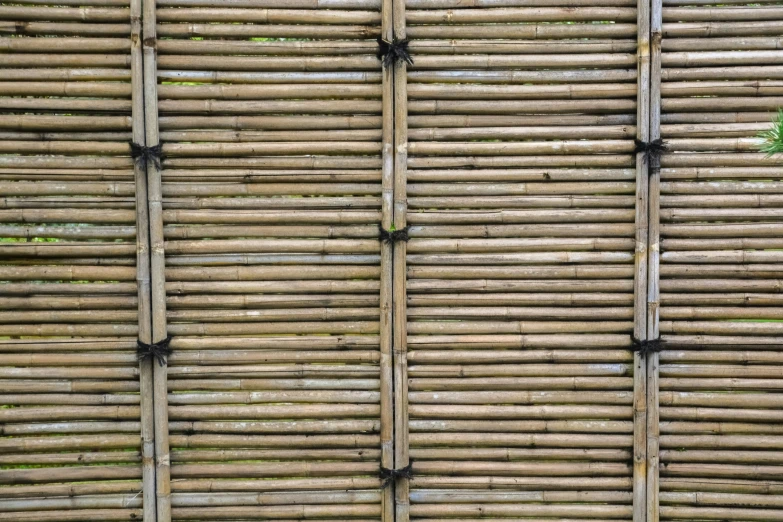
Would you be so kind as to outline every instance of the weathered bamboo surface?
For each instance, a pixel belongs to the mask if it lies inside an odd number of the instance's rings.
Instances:
[[[136,227],[146,227],[144,169],[133,168],[128,141],[143,141],[140,39],[140,0],[101,0],[68,6],[68,2],[3,2],[0,6],[0,214],[0,426],[0,520],[29,521],[67,521],[141,520],[154,522],[154,471],[152,464],[150,394],[141,397],[140,388],[149,383],[149,363],[140,366],[135,356],[137,335],[149,343],[149,297],[146,234]]]
[[[778,243],[783,216],[781,176],[783,164],[780,157],[767,158],[758,151],[758,132],[768,129],[781,102],[778,92],[769,88],[778,81],[783,52],[771,40],[771,31],[779,37],[783,14],[778,7],[741,2],[720,5],[716,2],[663,2],[661,133],[671,150],[663,155],[660,188],[660,333],[669,343],[660,355],[660,499],[660,520],[783,520],[780,414],[783,397],[783,324],[777,302],[783,270]]]
[[[407,244],[408,392],[409,440],[414,479],[410,481],[410,520],[631,520],[633,516],[634,354],[628,349],[634,328],[635,226],[637,105],[636,2],[581,5],[570,2],[458,2],[406,0],[406,18],[414,65],[408,68],[407,220],[412,238]]]
[[[766,0],[300,0],[22,0],[0,3],[0,405],[0,520],[32,522],[278,520],[406,522],[783,521],[783,257],[783,160],[758,153],[759,138],[783,102],[783,8]],[[167,366],[136,362],[136,338],[149,343],[173,335]],[[380,66],[377,39],[407,39],[414,63]],[[131,161],[129,142],[162,146],[162,165]],[[667,142],[661,168],[633,146],[660,137]],[[411,462],[413,475],[383,489],[378,468],[404,468]],[[653,339],[661,333],[663,352],[634,355],[630,338]],[[379,242],[379,228],[409,228],[408,242]]]
[[[299,2],[199,2],[176,0],[157,3],[158,103],[163,159],[162,178],[168,332],[174,336],[168,372],[173,520],[249,520],[254,519],[393,520],[391,489],[380,489],[379,466],[392,467],[391,245],[378,242],[379,226],[391,228],[392,164],[392,84],[375,55],[381,30],[391,31],[391,8],[377,1]]]

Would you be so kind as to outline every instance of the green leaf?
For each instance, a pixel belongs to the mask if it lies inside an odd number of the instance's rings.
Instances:
[[[777,119],[773,121],[772,128],[759,134],[759,138],[763,138],[763,143],[761,144],[760,151],[765,153],[768,158],[776,154],[783,153],[783,109],[778,109]]]

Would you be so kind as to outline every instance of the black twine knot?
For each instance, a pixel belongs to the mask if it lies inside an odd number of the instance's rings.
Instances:
[[[151,147],[137,144],[131,141],[130,144],[132,157],[136,166],[146,165],[151,160],[155,166],[159,171],[161,168],[162,143]]]
[[[650,142],[646,142],[638,139],[634,139],[635,146],[634,153],[644,153],[644,159],[647,161],[649,165],[653,165],[654,162],[657,167],[660,163],[660,159],[663,153],[667,151],[667,143],[660,138],[658,138]]]
[[[409,240],[408,227],[405,227],[401,229],[393,230],[389,231],[384,229],[383,227],[379,225],[379,235],[378,237],[381,242],[385,243],[401,241],[407,242]]]
[[[143,361],[149,358],[156,358],[160,366],[164,366],[167,362],[166,358],[173,352],[169,346],[173,336],[169,335],[164,339],[152,344],[147,344],[137,339],[137,356],[139,361]]]
[[[633,351],[640,353],[640,355],[644,356],[650,353],[659,353],[663,348],[663,344],[666,342],[660,338],[652,340],[640,340],[632,337],[633,347]]]
[[[407,466],[399,469],[391,469],[380,466],[379,471],[379,475],[382,481],[381,485],[381,489],[384,489],[395,482],[397,478],[403,478],[412,479],[413,477],[412,467],[413,461],[411,460]]]
[[[377,56],[382,62],[383,67],[388,68],[398,61],[403,61],[412,66],[414,62],[409,53],[408,49],[409,39],[395,40],[391,42],[378,37],[377,41],[379,46]]]

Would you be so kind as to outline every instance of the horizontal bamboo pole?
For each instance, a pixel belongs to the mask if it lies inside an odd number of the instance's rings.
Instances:
[[[572,433],[589,447],[623,448],[631,443],[630,439],[613,435],[619,434],[630,435],[633,431],[632,421],[582,420],[528,420],[520,421],[498,420],[436,420],[412,419],[410,423],[411,433],[416,433],[417,444],[426,445],[439,445],[448,446],[453,442],[459,446],[478,444],[478,437],[482,437],[487,433],[500,433],[505,435],[498,438],[496,442],[487,442],[486,446],[494,447],[506,445],[538,446],[538,440],[543,440],[544,447],[556,447],[560,444],[568,444],[568,438],[559,438],[556,434]],[[549,438],[539,439],[537,435],[530,439],[516,436],[521,433],[534,434],[548,434]],[[606,446],[595,446],[598,440],[603,440]],[[442,434],[447,432],[455,434],[441,438]],[[603,434],[599,437],[593,437],[587,434]],[[487,440],[492,441],[494,436],[488,436]],[[511,438],[503,438],[506,434]]]
[[[634,8],[596,7],[571,7],[511,8],[457,9],[449,11],[443,10],[412,10],[406,13],[406,22],[412,26],[419,24],[451,24],[510,23],[544,21],[550,22],[555,21],[566,22],[604,20],[610,19],[623,22],[631,22],[636,20],[636,14]]]
[[[408,36],[413,39],[438,38],[446,39],[471,38],[541,39],[592,38],[632,38],[637,34],[636,25],[629,20],[624,23],[617,23],[602,25],[578,24],[556,24],[548,23],[550,20],[543,16],[538,23],[531,21],[524,24],[496,23],[485,25],[453,25],[438,23],[430,25],[411,25],[406,28]],[[408,73],[410,79],[418,79],[417,71],[412,71]],[[499,16],[495,22],[506,22],[505,17]],[[481,11],[490,11],[486,7]],[[538,0],[542,3],[548,0]],[[535,5],[526,3],[525,6]],[[534,12],[531,16],[536,17]]]
[[[374,489],[378,488],[380,483],[379,479],[375,477],[319,477],[317,478],[278,478],[274,480],[232,479],[213,480],[209,479],[176,479],[172,481],[173,498],[179,495],[179,492],[199,492],[203,493],[227,491],[248,491],[256,493],[269,491],[288,492],[296,492],[301,491],[309,493],[319,491],[339,489],[343,490]]]
[[[415,378],[411,380],[410,390],[484,390],[488,389],[499,390],[516,390],[520,391],[533,390],[551,390],[555,389],[568,390],[600,390],[604,389],[617,390],[625,390],[632,389],[632,377],[603,376],[599,379],[594,376],[570,376],[556,375],[541,377],[529,377],[525,376],[509,377],[467,377],[456,379],[450,375],[440,377]]]

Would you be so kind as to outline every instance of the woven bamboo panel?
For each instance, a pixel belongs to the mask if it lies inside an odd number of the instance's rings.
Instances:
[[[556,1],[471,3],[442,0],[407,0],[406,21],[414,63],[408,74],[408,216],[411,238],[407,246],[410,451],[415,477],[410,483],[411,519],[423,521],[488,519],[632,520],[633,353],[628,349],[633,328],[635,158],[633,154],[636,116],[636,7],[632,1],[591,2],[589,7]]]
[[[376,53],[381,24],[380,2],[373,0],[338,0],[325,9],[311,1],[222,2],[169,0],[157,1],[158,99],[163,157],[163,191],[168,331],[174,336],[168,370],[173,520],[273,519],[381,520],[381,493],[378,472],[381,461],[380,418],[380,321],[381,247],[378,238],[382,204],[382,73]]]
[[[134,171],[128,143],[132,127],[130,2],[125,0],[76,1],[39,2],[23,1],[0,4],[0,265],[0,423],[0,520],[29,521],[96,521],[141,519],[143,502],[140,433],[139,367],[135,356],[138,317]]]
[[[734,2],[719,6],[708,3],[670,2],[663,5],[661,133],[671,151],[664,155],[661,176],[661,333],[672,345],[660,355],[660,520],[783,520],[783,463],[780,458],[783,387],[782,323],[779,282],[783,272],[780,233],[783,222],[783,190],[780,183],[783,161],[758,153],[758,133],[769,128],[775,112],[783,103],[780,85],[783,72],[783,53],[778,42],[783,20],[783,10],[774,4]]]
[[[662,135],[672,151],[663,157],[661,179],[661,332],[666,336],[760,336],[777,343],[783,335],[783,309],[780,305],[779,279],[783,276],[783,257],[780,237],[783,224],[783,187],[779,181],[783,173],[781,158],[764,158],[756,135],[770,127],[777,108],[783,104],[779,82],[783,74],[783,52],[777,48],[779,29],[783,24],[783,11],[779,7],[733,4],[722,7],[664,7],[664,30],[662,62]]]

